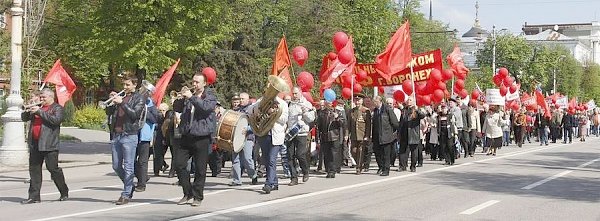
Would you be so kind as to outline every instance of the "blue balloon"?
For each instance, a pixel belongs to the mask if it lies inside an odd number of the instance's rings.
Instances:
[[[330,89],[326,89],[324,92],[324,99],[328,102],[332,102],[336,99],[336,95],[334,90]]]

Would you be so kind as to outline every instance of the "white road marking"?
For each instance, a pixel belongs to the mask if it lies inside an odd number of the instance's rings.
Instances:
[[[534,183],[529,185],[522,188],[520,189],[529,190],[530,190],[536,187],[552,180],[566,175],[574,171],[572,170],[567,170],[547,178]],[[593,160],[577,166],[577,168],[583,168],[592,164],[595,162],[600,160],[600,158]]]
[[[391,181],[424,174],[456,168],[458,168],[466,165],[467,163],[447,167],[443,167],[418,173],[414,173],[372,181],[331,189],[310,193],[270,201],[239,207],[221,210],[209,213],[192,216],[180,219],[180,220],[197,219],[193,217],[210,217],[218,215],[230,213],[235,211],[239,211],[288,201],[305,198],[321,194],[335,192],[369,185]],[[179,197],[162,200],[158,200],[145,203],[140,203],[121,206],[116,206],[108,208],[76,213],[40,219],[33,221],[41,221],[61,219],[65,218],[92,214],[141,206],[169,201],[174,201],[181,198],[180,195]],[[519,151],[506,155],[475,161],[474,163],[506,158],[544,150],[548,150],[560,146],[556,145],[551,147],[537,148],[530,150]],[[238,188],[215,191],[205,194],[205,196],[241,189],[245,189],[256,188],[256,186],[248,186],[251,188]]]
[[[88,191],[97,190],[105,188],[110,188],[123,186],[122,184],[120,185],[114,185],[99,187],[85,188],[83,189],[69,190],[69,193],[79,192]],[[53,195],[57,195],[61,193],[59,192],[52,192],[48,193],[40,194],[42,196]]]
[[[501,201],[495,200],[491,200],[486,202],[485,202],[476,206],[466,210],[460,213],[461,214],[466,215],[470,215],[475,213],[478,212],[478,211],[493,205]]]
[[[522,188],[520,189],[529,190],[530,190],[536,187],[552,180],[563,176],[572,172],[574,172],[571,170],[567,170],[560,173],[547,178],[534,183],[529,185]]]

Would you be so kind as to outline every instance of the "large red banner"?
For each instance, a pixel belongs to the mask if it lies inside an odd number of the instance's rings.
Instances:
[[[441,71],[443,67],[441,49],[436,50],[414,55],[412,58],[413,71],[416,82],[424,81],[428,80],[433,69],[437,69]],[[355,67],[355,71],[364,70],[368,74],[367,78],[359,83],[364,87],[386,86],[399,85],[405,80],[411,78],[410,67],[404,69],[398,73],[394,74],[389,81],[384,78],[377,73],[375,68],[375,64],[359,64],[357,63]],[[342,82],[341,77],[336,80],[337,83]]]

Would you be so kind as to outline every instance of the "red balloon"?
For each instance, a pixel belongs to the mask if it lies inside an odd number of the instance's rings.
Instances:
[[[337,58],[337,54],[333,52],[329,52],[328,55],[329,60],[335,60]]]
[[[445,83],[441,81],[437,83],[437,89],[439,89],[443,90],[447,89],[447,87],[446,83]]]
[[[458,93],[461,98],[463,99],[467,97],[468,96],[468,92],[467,90],[463,88],[459,93]]]
[[[513,102],[513,110],[517,111],[520,110],[520,106],[519,103],[515,102]]]
[[[432,99],[435,103],[439,103],[443,100],[444,96],[444,91],[440,89],[436,89],[433,93]]]
[[[497,75],[493,77],[493,81],[496,86],[499,87],[500,87],[502,83],[502,79],[500,75]]]
[[[356,80],[358,81],[362,81],[368,78],[368,73],[367,75],[366,71],[362,70],[359,70],[356,74]]]
[[[314,84],[314,79],[311,73],[304,71],[298,74],[296,81],[296,84],[300,87],[302,91],[307,91],[313,88]]]
[[[473,90],[471,94],[471,98],[477,100],[479,98],[480,94],[477,90]]]
[[[308,101],[312,103],[314,102],[313,98],[310,92],[302,92],[302,94],[306,99]]]
[[[514,79],[512,77],[508,76],[503,79],[504,85],[508,86],[507,87],[513,84],[514,83]]]
[[[456,76],[458,79],[465,80],[467,78],[467,74],[465,73],[460,73]]]
[[[420,106],[425,106],[431,104],[431,99],[430,95],[418,95],[417,98],[417,105]]]
[[[404,102],[405,100],[405,93],[403,91],[399,90],[398,90],[394,92],[393,96],[396,101],[400,103]]]
[[[213,68],[209,67],[206,67],[202,69],[202,73],[206,78],[207,85],[208,84],[213,84],[216,80],[216,72]]]
[[[460,89],[464,89],[465,88],[465,84],[464,80],[460,79],[458,79],[454,82],[456,83],[454,84],[456,88]]]
[[[308,52],[305,47],[301,46],[296,46],[298,47],[293,48],[292,53],[294,60],[302,67],[307,59],[308,57]]]
[[[353,60],[354,56],[354,55],[350,49],[343,49],[339,51],[338,52],[338,60],[343,64],[348,64]]]
[[[442,81],[443,79],[443,77],[441,71],[437,69],[433,69],[430,74],[430,79],[433,79],[435,81]]]
[[[509,72],[506,68],[502,67],[504,68],[500,68],[498,72],[498,76],[499,75],[501,76],[501,78],[505,78],[505,77],[509,76]]]
[[[502,96],[506,96],[507,92],[508,92],[508,88],[506,86],[502,85],[501,87],[500,85],[500,95]]]
[[[343,88],[342,91],[342,97],[345,99],[350,99],[352,95],[352,90],[349,88]]]
[[[350,88],[352,87],[352,83],[356,84],[356,80],[355,80],[353,75],[346,72],[342,74],[342,83],[343,87]]]
[[[427,84],[425,83],[420,83],[422,84],[417,83],[415,89],[417,92],[417,94],[426,94]]]
[[[446,69],[442,71],[442,78],[444,81],[448,81],[448,80],[452,79],[453,75],[454,75],[452,69]]]
[[[513,94],[518,90],[518,89],[517,85],[513,84],[509,87],[509,90],[512,95]]]
[[[411,95],[413,92],[413,85],[411,80],[407,79],[402,83],[402,88],[404,92],[408,95]]]
[[[363,88],[362,89],[362,85],[358,84],[354,84],[354,85],[353,89],[354,93],[359,93],[361,92]]]
[[[333,43],[335,47],[338,52],[346,45],[349,40],[349,38],[347,34],[343,32],[336,32],[333,37]]]

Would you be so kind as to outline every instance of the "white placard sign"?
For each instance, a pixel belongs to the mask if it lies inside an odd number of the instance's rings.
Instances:
[[[402,85],[396,85],[392,86],[384,86],[384,92],[383,96],[387,98],[391,98],[395,97],[393,95],[395,91],[400,90],[402,91]]]
[[[563,109],[567,109],[568,107],[568,98],[567,96],[563,96],[563,97],[556,99],[556,103],[559,107],[559,108]]]
[[[587,104],[588,108],[588,110],[592,110],[596,108],[597,107],[594,100],[590,100]]]
[[[510,101],[514,100],[519,99],[520,93],[518,90],[516,92],[511,94],[509,91],[508,94],[506,96],[506,101]]]
[[[499,89],[486,89],[486,103],[490,105],[497,105],[504,106],[505,104],[505,98],[501,96],[500,91]]]

